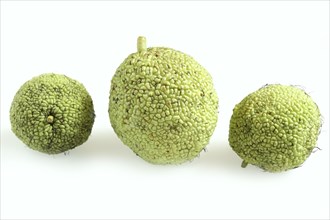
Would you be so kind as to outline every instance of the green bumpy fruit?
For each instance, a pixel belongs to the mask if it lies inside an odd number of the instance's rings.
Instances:
[[[218,112],[218,98],[210,74],[191,57],[181,52],[168,48],[160,47],[146,48],[146,41],[145,37],[138,37],[138,52],[128,56],[118,68],[112,79],[109,101],[109,115],[111,124],[117,136],[139,156],[146,161],[155,164],[179,164],[193,159],[204,149],[214,131],[216,125]]]
[[[31,148],[38,151],[50,154],[57,154],[74,148],[87,140],[91,132],[95,117],[92,99],[82,84],[64,75],[49,73],[35,77],[23,84],[14,97],[10,110],[10,118],[12,130],[21,141]]]
[[[250,94],[235,106],[230,122],[229,141],[231,148],[243,159],[242,168],[249,164],[255,165],[269,172],[279,172],[284,171],[298,167],[307,159],[316,145],[322,122],[320,112],[317,106],[309,95],[297,87],[276,84],[272,85],[268,85]]]

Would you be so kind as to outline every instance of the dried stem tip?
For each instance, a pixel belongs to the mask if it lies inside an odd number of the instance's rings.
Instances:
[[[51,115],[50,114],[47,118],[47,122],[50,124],[52,124],[54,120],[54,117]]]
[[[137,40],[137,48],[138,52],[146,51],[147,48],[146,43],[146,38],[143,36],[139,36]]]

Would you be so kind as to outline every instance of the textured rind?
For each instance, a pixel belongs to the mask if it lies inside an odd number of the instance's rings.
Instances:
[[[298,167],[308,158],[316,144],[321,125],[321,116],[318,107],[309,95],[299,88],[292,86],[287,86],[276,84],[272,85],[268,85],[245,97],[240,103],[235,106],[230,122],[229,141],[230,145],[237,154],[247,163],[255,165],[269,172],[278,172],[287,170]]]
[[[218,98],[209,73],[191,57],[181,52],[169,48],[155,47],[132,54],[120,65],[111,81],[109,108],[109,113],[111,124],[119,138],[139,156],[150,163],[157,164],[177,164],[191,160],[199,155],[200,151],[207,145],[216,125],[218,112]]]
[[[95,116],[92,100],[85,88],[81,83],[66,76],[52,73],[47,73],[35,77],[23,84],[14,97],[10,110],[10,118],[12,130],[21,141],[31,148],[38,151],[50,154],[56,154],[66,151],[84,143],[88,138],[91,132]],[[52,116],[53,122],[47,121],[48,116]]]

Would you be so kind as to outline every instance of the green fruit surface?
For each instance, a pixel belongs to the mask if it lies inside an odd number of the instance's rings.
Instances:
[[[209,73],[191,57],[181,52],[168,48],[159,47],[145,48],[145,42],[138,46],[139,51],[128,56],[118,68],[111,82],[109,113],[111,124],[118,137],[140,157],[153,164],[177,164],[194,159],[207,145],[216,125],[218,114],[218,98]]]
[[[91,132],[95,117],[92,99],[82,84],[66,76],[52,73],[47,73],[33,78],[22,85],[14,97],[10,110],[10,118],[12,130],[19,139],[32,149],[49,154],[57,154],[71,149],[85,142],[88,138]]]
[[[298,167],[308,158],[316,145],[321,125],[321,117],[319,109],[310,96],[301,89],[293,86],[275,85],[268,85],[252,93],[243,99],[240,103],[235,106],[230,122],[229,141],[231,148],[244,160],[243,165],[252,164],[271,172],[278,172],[287,170]]]

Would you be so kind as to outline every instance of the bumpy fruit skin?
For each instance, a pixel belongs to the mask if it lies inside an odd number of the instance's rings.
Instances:
[[[240,103],[235,106],[230,122],[229,141],[231,147],[243,160],[242,167],[250,163],[270,172],[278,172],[287,170],[298,167],[308,158],[316,144],[321,125],[321,116],[318,107],[309,95],[297,87],[275,84],[273,85],[267,85],[244,98]]]
[[[138,47],[139,51],[128,56],[118,68],[111,82],[109,113],[111,124],[118,137],[139,156],[146,161],[155,164],[179,164],[193,159],[205,148],[216,126],[218,111],[218,99],[209,73],[191,57],[181,52],[168,48],[157,47],[151,48],[145,48],[144,38],[139,38]]]
[[[22,85],[14,97],[10,110],[10,118],[12,130],[19,139],[32,149],[49,154],[57,154],[74,148],[87,140],[91,132],[95,116],[92,100],[89,94],[81,83],[66,76],[52,73],[47,73],[33,78]]]

